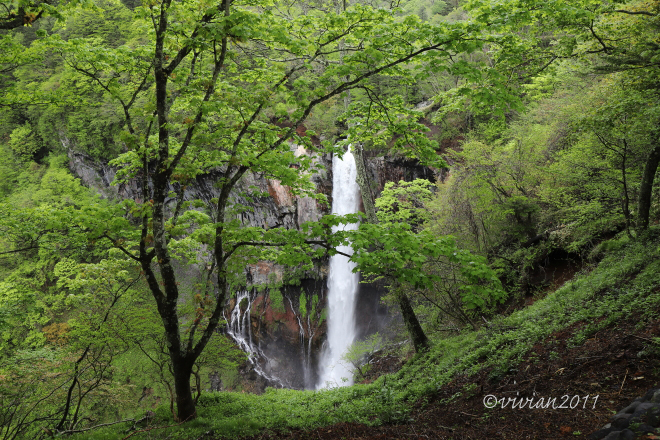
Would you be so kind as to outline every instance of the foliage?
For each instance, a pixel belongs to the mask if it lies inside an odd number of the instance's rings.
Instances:
[[[22,1],[4,2],[0,40],[0,210],[0,328],[1,436],[35,438],[44,424],[63,433],[130,416],[159,403],[157,422],[195,417],[194,403],[199,403],[199,420],[167,431],[170,437],[197,437],[210,428],[231,437],[267,429],[317,426],[342,421],[384,423],[405,421],[410,402],[435,390],[454,374],[490,366],[501,376],[535,343],[554,331],[581,321],[597,323],[583,326],[571,342],[579,345],[592,331],[637,308],[647,317],[657,305],[657,239],[642,232],[659,207],[652,195],[658,148],[658,2],[469,0],[464,11],[459,1],[405,1],[397,12],[360,3],[347,5],[185,1],[127,2],[100,0],[94,5],[72,2],[65,17],[63,5]],[[429,327],[449,321],[472,325],[475,331],[437,341],[428,354],[418,356],[398,374],[370,385],[315,393],[270,390],[263,398],[233,393],[203,395],[203,377],[216,371],[229,381],[243,358],[215,329],[222,324],[222,310],[232,291],[248,288],[244,267],[265,260],[305,273],[319,259],[349,241],[363,276],[386,279],[410,298]],[[342,153],[344,145],[357,142],[372,150],[388,149],[440,168],[452,162],[450,179],[436,187],[425,181],[389,183],[377,201],[379,224],[363,224],[355,231],[329,232],[338,224],[358,221],[359,216],[329,216],[294,231],[240,223],[245,201],[260,194],[246,186],[252,174],[278,180],[295,194],[317,197],[309,176],[319,169],[313,154]],[[556,249],[602,260],[597,269],[531,306],[477,331],[476,319],[506,297],[499,278],[523,287],[530,273]],[[72,152],[118,167],[116,183],[136,186],[140,196],[116,206],[96,198],[65,170]],[[190,200],[190,185],[209,172],[219,177],[213,196]],[[301,316],[323,316],[317,295],[300,295],[297,309]],[[443,130],[430,141],[423,112],[432,112]],[[271,306],[285,308],[279,282],[269,282]],[[118,437],[117,427],[106,427],[92,435]],[[303,146],[310,155],[296,156],[288,142]],[[461,135],[466,139],[454,153],[440,148],[454,144]],[[422,113],[411,108],[435,94]],[[627,235],[590,247],[626,228]]]
[[[385,278],[390,283],[409,290],[413,296],[419,296],[463,324],[472,323],[471,318],[476,313],[487,311],[491,306],[505,299],[506,294],[494,272],[489,266],[486,259],[458,247],[452,236],[439,236],[422,227],[429,218],[425,205],[431,198],[430,182],[422,180],[411,182],[388,183],[376,203],[379,224],[362,223],[350,240],[355,250],[351,259],[357,263],[357,269],[367,279]]]
[[[447,183],[440,185],[437,223],[444,224],[437,232],[457,234],[466,245],[480,252],[496,246],[501,242],[532,237],[536,234],[536,220],[539,209],[538,193],[548,160],[544,150],[544,145],[550,135],[549,126],[521,124],[513,127],[501,138],[490,141],[475,139],[463,143],[461,152],[454,153],[454,157],[460,164]]]
[[[497,120],[482,124],[462,145],[461,151],[451,154],[456,163],[449,178],[440,185],[436,200],[429,205],[433,210],[430,228],[438,234],[450,233],[456,236],[460,244],[487,256],[498,267],[507,284],[523,290],[529,289],[529,273],[538,269],[553,251],[560,250],[569,254],[586,256],[592,247],[603,235],[615,233],[637,221],[640,196],[639,189],[648,155],[655,145],[653,122],[655,109],[652,95],[639,94],[628,86],[626,76],[612,74],[607,79],[586,75],[586,66],[570,62],[557,66],[555,73],[545,75],[551,91],[531,104],[527,113],[519,114],[509,125]]]
[[[365,80],[375,75],[392,75],[409,82],[418,71],[410,62],[426,54],[433,57],[437,69],[447,68],[447,51],[473,51],[480,45],[467,36],[473,30],[461,23],[436,27],[423,25],[412,16],[397,17],[389,10],[354,4],[340,12],[294,10],[291,16],[280,14],[279,4],[255,5],[225,2],[223,7],[167,1],[138,7],[132,23],[135,37],[116,42],[112,28],[101,28],[99,37],[90,34],[84,26],[94,14],[82,11],[61,31],[32,44],[35,52],[50,60],[54,53],[61,69],[57,78],[38,71],[35,76],[50,76],[48,81],[35,81],[40,95],[67,104],[82,85],[85,97],[96,106],[89,121],[87,113],[64,114],[71,132],[84,132],[80,125],[96,125],[102,135],[101,144],[114,144],[112,165],[118,167],[115,184],[140,181],[141,198],[124,201],[123,210],[91,208],[83,226],[91,240],[103,240],[139,264],[163,322],[174,380],[178,419],[186,421],[195,417],[195,403],[190,391],[190,376],[196,362],[215,332],[231,290],[244,287],[244,266],[266,260],[289,266],[307,268],[324,252],[312,245],[330,246],[327,237],[326,223],[300,231],[242,225],[236,218],[246,208],[235,202],[233,192],[250,173],[261,174],[291,188],[292,193],[314,195],[308,173],[317,169],[310,155],[295,156],[288,142],[305,146],[310,152],[341,152],[340,146],[313,144],[311,131],[301,135],[297,130],[317,106],[353,90],[369,93]],[[381,144],[387,136],[405,134],[396,147],[409,149],[414,157],[439,163],[432,144],[419,132],[423,127],[400,99],[392,98],[367,108],[360,99],[349,111],[348,121],[360,119],[364,139]],[[194,308],[177,306],[185,291],[174,262],[200,267],[204,282],[196,284]],[[214,170],[222,175],[217,184],[217,197],[186,200],[186,186],[199,176]],[[117,21],[128,15],[121,5],[109,1],[98,3]],[[12,102],[26,102],[19,82],[12,89]],[[42,122],[59,116],[51,111],[29,117]],[[59,79],[56,93],[51,96],[47,82]],[[71,150],[71,139],[58,134],[59,139]],[[15,71],[30,77],[25,65]],[[191,30],[187,38],[179,38],[184,29]],[[97,125],[97,111],[105,116]]]
[[[485,307],[492,301],[502,301],[504,294],[494,273],[488,266],[485,258],[474,255],[465,250],[460,250],[451,237],[438,237],[426,231],[414,233],[404,224],[389,225],[387,228],[365,224],[360,226],[359,232],[352,241],[358,249],[351,258],[356,262],[361,273],[365,276],[378,277],[386,275],[402,283],[418,289],[432,289],[439,283],[444,283],[443,270],[435,271],[434,267],[441,267],[462,280],[456,286],[467,309],[479,310]],[[360,249],[368,249],[368,242],[376,248],[368,252]]]
[[[421,112],[413,110],[398,96],[383,99],[376,95],[374,91],[365,85],[364,89],[369,99],[365,102],[357,100],[352,103],[347,112],[348,125],[346,140],[337,144],[342,146],[357,139],[371,149],[386,149],[392,154],[399,154],[416,159],[427,165],[441,167],[445,165],[444,160],[436,154],[437,143],[426,136],[428,128],[420,122]]]
[[[432,197],[431,182],[423,179],[417,179],[411,182],[401,181],[397,183],[391,182],[387,182],[379,198],[375,201],[375,205],[378,211],[377,214],[379,221],[385,224],[391,224],[397,222],[403,222],[409,224],[415,229],[420,227],[429,220],[429,214],[426,208],[426,204],[431,201]]]
[[[41,148],[29,123],[26,124],[13,130],[10,136],[9,144],[15,155],[23,159],[31,159],[40,148]]]
[[[356,422],[370,424],[404,420],[412,402],[435,392],[457,374],[474,374],[486,368],[493,369],[493,381],[506,374],[534,346],[555,332],[574,327],[576,323],[587,323],[576,335],[573,344],[580,345],[588,335],[634,311],[642,311],[640,318],[644,322],[658,318],[655,311],[660,304],[658,267],[660,243],[655,238],[644,243],[630,241],[625,235],[613,240],[624,242],[620,249],[611,253],[589,273],[584,273],[552,294],[513,314],[493,320],[489,327],[436,341],[428,353],[416,356],[397,373],[380,378],[371,384],[317,391],[269,390],[262,396],[240,393],[208,393],[199,398],[199,418],[184,427],[170,427],[165,432],[172,437],[193,438],[211,430],[227,438],[243,435],[253,435],[264,430],[310,428],[342,422]],[[125,435],[114,429],[97,432],[98,438],[117,439]],[[163,424],[169,422],[165,419],[156,421]]]
[[[370,367],[370,362],[372,357],[383,345],[383,339],[381,335],[377,333],[375,333],[360,340],[353,342],[346,352],[342,355],[341,360],[348,363],[353,367],[353,371],[359,375],[359,379],[365,379]]]

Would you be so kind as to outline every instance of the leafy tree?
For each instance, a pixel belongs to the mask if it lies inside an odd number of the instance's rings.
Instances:
[[[60,378],[52,380],[62,372],[62,359],[55,350],[42,349],[21,351],[18,355],[0,359],[0,371],[4,379],[0,382],[0,440],[13,440],[23,438],[37,438],[40,429],[38,425],[53,423],[57,417],[57,404],[63,396]],[[53,386],[43,386],[45,382]]]
[[[590,221],[598,223],[600,219],[611,217],[613,213],[624,217],[627,230],[632,226],[635,210],[633,204],[637,195],[646,158],[646,154],[653,143],[654,124],[646,111],[653,103],[626,86],[617,75],[613,75],[613,81],[606,81],[594,86],[591,94],[586,96],[586,106],[583,115],[576,120],[574,129],[579,135],[574,145],[558,157],[557,169],[561,169],[562,159],[569,160],[570,164],[563,163],[573,169],[573,176],[583,181],[577,185],[582,186],[581,193],[593,201],[597,200],[606,210],[594,214]],[[576,200],[575,207],[582,205]]]
[[[63,408],[58,415],[59,420],[54,429],[61,431],[74,431],[84,417],[90,417],[94,415],[89,406],[82,403],[104,389],[112,378],[112,360],[126,349],[111,331],[111,323],[119,318],[123,311],[136,305],[134,287],[140,278],[131,267],[130,262],[125,258],[110,258],[91,264],[79,264],[67,259],[58,262],[53,272],[58,278],[58,286],[67,296],[66,301],[74,306],[77,316],[69,320],[67,326],[71,328],[64,336],[67,341],[67,348],[73,355],[69,382],[67,385]],[[98,414],[102,406],[97,403],[93,411]]]
[[[372,356],[383,346],[383,338],[379,333],[375,333],[351,344],[346,353],[341,356],[342,361],[347,362],[352,366],[354,371],[358,374],[361,379],[366,379],[367,374],[370,369],[370,363]]]
[[[13,130],[11,134],[9,144],[15,155],[16,155],[23,159],[31,159],[40,148],[39,142],[35,138],[35,134],[28,122],[26,124]]]
[[[135,282],[125,269],[127,262],[103,260],[93,265],[82,265],[69,258],[53,259],[55,253],[80,257],[79,253],[67,249],[63,244],[76,246],[80,235],[70,231],[71,219],[53,214],[54,209],[50,207],[47,211],[28,208],[11,216],[39,214],[46,219],[44,223],[14,224],[11,230],[47,225],[45,230],[28,229],[35,235],[33,250],[19,249],[21,253],[39,253],[36,262],[28,258],[0,284],[0,327],[3,336],[0,346],[4,359],[0,371],[11,382],[0,390],[0,399],[6,402],[16,399],[19,403],[9,405],[0,424],[0,433],[7,439],[19,436],[36,437],[38,431],[45,423],[58,431],[76,430],[80,424],[96,420],[105,412],[126,405],[121,400],[126,390],[112,383],[112,361],[124,348],[109,331],[108,324],[121,313],[120,308],[133,307],[125,294]],[[29,266],[43,272],[45,276],[30,281],[23,279]],[[44,366],[25,367],[25,362]],[[110,398],[108,390],[111,386],[114,390]],[[3,221],[3,227],[7,228],[9,222]]]
[[[280,181],[298,195],[313,190],[306,173],[315,169],[311,156],[294,156],[288,141],[304,145],[309,152],[339,152],[339,148],[319,147],[296,131],[316,106],[358,87],[370,76],[400,71],[400,66],[425,54],[433,55],[438,66],[447,53],[474,49],[469,27],[460,25],[431,28],[410,17],[396,18],[389,12],[355,4],[340,13],[292,10],[287,14],[275,4],[261,5],[227,0],[215,6],[200,2],[166,0],[139,7],[134,25],[143,31],[144,38],[116,47],[108,47],[95,40],[49,38],[44,45],[64,57],[70,78],[90,81],[96,91],[119,105],[125,152],[115,159],[118,182],[135,182],[141,192],[139,200],[126,201],[120,210],[90,208],[81,219],[87,231],[108,241],[141,267],[163,324],[174,381],[178,420],[190,420],[196,416],[190,381],[195,363],[214,334],[231,291],[245,284],[243,272],[245,265],[268,259],[287,265],[310,264],[310,258],[324,251],[311,246],[332,246],[340,237],[328,244],[323,240],[335,218],[295,231],[243,226],[237,219],[244,208],[233,201],[238,191],[245,191],[241,180],[251,172]],[[180,308],[181,287],[175,259],[206,272],[205,280],[192,291],[195,309]],[[218,176],[214,198],[192,200],[186,186],[201,174],[212,172]]]
[[[96,203],[104,205],[64,169],[65,157],[49,157],[47,166],[34,163],[16,162],[22,188],[14,188],[3,200],[2,209],[4,214],[0,224],[3,237],[0,243],[0,353],[3,359],[0,373],[9,381],[0,388],[0,398],[3,402],[0,438],[36,438],[41,427],[50,426],[61,431],[72,430],[124,405],[125,387],[112,382],[112,360],[124,349],[108,330],[107,324],[117,316],[118,308],[130,305],[125,290],[132,282],[124,261],[102,259],[107,253],[107,247],[100,248],[91,242],[80,222],[82,216],[81,205],[92,206]],[[107,390],[112,387],[115,393],[111,399]]]
[[[8,30],[24,26],[29,26],[35,21],[44,15],[56,15],[55,1],[23,1],[1,1],[3,11],[0,17],[0,30]]]
[[[425,204],[432,198],[428,181],[418,180],[409,183],[401,182],[397,185],[388,183],[377,203],[379,223],[362,223],[351,240],[356,250],[352,258],[363,276],[377,279],[383,277],[392,285],[395,298],[408,292],[430,302],[446,314],[464,323],[474,324],[470,315],[475,312],[484,311],[490,306],[505,299],[505,293],[493,270],[489,267],[485,258],[458,248],[452,236],[438,236],[429,230],[421,227],[429,217]],[[425,335],[418,340],[419,331],[409,327],[417,321],[411,306],[409,310],[402,308],[405,323],[413,340],[416,350],[423,349]]]
[[[500,123],[493,123],[486,126],[481,135],[475,133],[462,146],[462,151],[451,154],[456,161],[456,167],[449,180],[440,186],[439,196],[442,200],[436,215],[437,232],[455,234],[470,248],[483,253],[511,240],[526,240],[536,235],[537,218],[540,207],[538,192],[544,180],[544,168],[547,164],[546,144],[551,132],[549,126],[520,123],[514,124],[508,129],[502,129]]]
[[[382,218],[375,212],[378,205],[374,198],[374,186],[367,172],[363,151],[364,147],[371,149],[386,150],[394,154],[404,152],[406,156],[417,159],[424,164],[442,167],[446,165],[445,161],[436,154],[437,143],[429,140],[425,134],[429,129],[420,122],[421,113],[410,109],[399,96],[380,97],[376,89],[365,84],[362,88],[367,99],[353,101],[347,112],[348,123],[347,139],[339,144],[347,144],[353,139],[359,139],[352,148],[354,154],[357,171],[357,182],[361,191],[361,196],[366,215],[365,220],[373,225],[378,225]],[[399,281],[389,277],[390,289],[393,292],[402,314],[403,319],[416,351],[427,350],[429,341],[418,320],[408,296],[401,288]],[[413,79],[411,71],[403,71],[402,76],[408,79]],[[370,248],[379,247],[378,242],[370,244]],[[381,197],[388,192],[389,186]]]

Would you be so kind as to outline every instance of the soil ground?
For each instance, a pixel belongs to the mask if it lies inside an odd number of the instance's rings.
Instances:
[[[320,440],[339,439],[504,439],[508,440],[529,439],[584,439],[610,421],[611,416],[648,390],[660,386],[660,353],[640,355],[644,350],[648,353],[652,338],[660,336],[660,320],[653,321],[640,330],[633,315],[627,320],[593,334],[583,345],[571,348],[568,344],[570,337],[586,323],[578,323],[570,328],[554,334],[534,347],[520,365],[503,376],[494,379],[494,372],[487,370],[471,377],[458,377],[415,406],[409,423],[374,427],[359,424],[343,423],[307,431],[267,432],[249,439],[316,439]],[[564,396],[579,396],[579,404],[572,409],[525,409],[507,407],[485,408],[484,397],[492,394],[498,398],[520,397],[547,398],[557,397],[556,407],[560,406]],[[382,358],[376,368],[389,373],[398,367],[392,358]]]

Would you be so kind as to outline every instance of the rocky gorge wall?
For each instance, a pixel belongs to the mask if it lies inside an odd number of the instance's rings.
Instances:
[[[251,304],[237,304],[235,297],[229,302],[225,315],[227,319],[248,313],[249,330],[244,330],[254,349],[259,351],[257,365],[246,365],[242,371],[245,378],[254,383],[252,391],[259,392],[267,386],[282,386],[290,388],[312,388],[317,381],[316,366],[326,333],[324,305],[326,301],[327,260],[319,261],[314,271],[292,277],[282,268],[266,261],[245,268]],[[332,161],[329,154],[314,158],[326,169],[311,176],[317,192],[325,194],[330,202],[327,206],[310,197],[297,196],[279,182],[256,174],[246,174],[232,194],[235,203],[249,207],[240,214],[240,220],[246,226],[272,228],[276,227],[299,228],[304,222],[313,221],[330,212],[332,189]],[[68,147],[69,169],[87,186],[94,189],[106,198],[141,200],[142,189],[138,180],[112,185],[117,170],[105,163],[96,162],[82,153],[76,151],[64,140],[63,144]],[[432,170],[410,159],[380,156],[374,153],[366,153],[365,159],[375,195],[380,194],[386,182],[422,178],[434,181],[442,177],[442,170]],[[394,316],[379,301],[383,289],[373,285],[362,284],[358,293],[358,338],[379,330]],[[207,202],[220,194],[214,185],[220,173],[209,173],[197,177],[194,183],[187,186],[184,192],[184,200],[201,199]],[[280,292],[260,291],[259,287],[273,280],[282,281],[284,285]],[[302,146],[291,145],[292,150],[298,155],[307,153]],[[258,192],[269,196],[247,198],[246,194]],[[255,371],[259,371],[279,380],[268,380]],[[233,313],[237,306],[242,313]]]

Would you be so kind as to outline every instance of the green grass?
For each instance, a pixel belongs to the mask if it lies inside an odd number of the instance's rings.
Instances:
[[[554,333],[578,322],[584,323],[568,342],[578,346],[591,334],[623,317],[636,313],[644,321],[658,318],[657,310],[660,303],[660,248],[658,240],[652,238],[630,242],[621,237],[621,246],[611,246],[617,250],[608,252],[598,266],[589,272],[578,275],[575,279],[531,306],[493,321],[490,327],[436,341],[428,353],[416,356],[397,373],[382,377],[371,384],[319,391],[269,390],[262,396],[238,393],[209,393],[200,397],[197,420],[183,425],[134,435],[131,439],[194,439],[209,431],[227,438],[258,433],[264,430],[310,428],[342,422],[358,422],[368,424],[378,424],[406,421],[413,402],[433,392],[459,374],[473,375],[485,368],[491,368],[491,378],[496,379],[518,364],[533,345]],[[76,438],[114,440],[128,435],[115,426]],[[173,424],[166,407],[157,411],[158,424]]]

